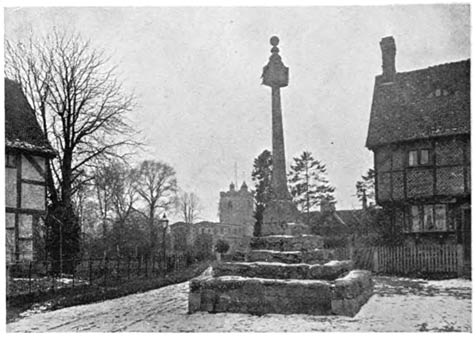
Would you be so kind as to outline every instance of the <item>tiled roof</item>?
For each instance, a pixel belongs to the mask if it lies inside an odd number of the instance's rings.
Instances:
[[[36,153],[40,153],[48,155],[54,155],[54,152],[44,135],[36,119],[35,114],[28,102],[21,89],[19,84],[9,79],[5,78],[5,144],[6,148],[16,149]]]
[[[339,227],[342,226],[350,228],[362,225],[361,224],[363,215],[364,215],[364,211],[360,209],[355,210],[337,210],[328,215],[327,216],[326,221],[330,222]],[[317,223],[321,223],[323,215],[321,211],[314,211],[310,213],[310,224]],[[306,215],[307,214],[303,213],[303,219],[306,219]]]
[[[393,82],[383,83],[382,76],[376,76],[366,147],[371,148],[390,143],[435,137],[470,133],[470,60],[465,60],[408,72],[397,73]]]

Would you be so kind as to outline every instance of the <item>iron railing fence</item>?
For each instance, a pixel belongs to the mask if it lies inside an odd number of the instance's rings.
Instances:
[[[53,260],[44,260],[22,261],[7,264],[7,296],[19,294],[30,294],[36,292],[44,292],[63,288],[85,286],[106,286],[121,282],[132,280],[163,277],[172,272],[178,271],[185,268],[193,263],[195,259],[187,254],[176,254],[167,256],[165,260],[157,257],[147,258],[142,257],[132,258],[100,258],[78,259],[57,261]],[[61,273],[61,265],[66,270],[72,270],[72,273]],[[73,264],[74,268],[65,268],[69,264]]]

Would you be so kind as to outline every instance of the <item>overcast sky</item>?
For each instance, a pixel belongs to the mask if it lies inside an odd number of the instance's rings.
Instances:
[[[329,181],[336,187],[337,209],[348,209],[361,207],[355,197],[355,182],[373,165],[372,154],[365,146],[375,76],[381,72],[380,38],[393,34],[397,44],[396,71],[407,71],[470,58],[470,18],[468,5],[409,5],[373,7],[320,7],[236,8],[204,7],[186,8],[11,8],[5,10],[5,37],[12,40],[25,39],[31,32],[44,33],[56,28],[76,30],[112,56],[112,62],[117,63],[126,89],[136,92],[138,107],[130,117],[150,146],[136,160],[155,159],[164,161],[175,167],[180,188],[199,195],[203,206],[202,219],[217,221],[219,192],[227,189],[234,176],[234,164],[238,166],[238,184],[245,180],[251,186],[252,160],[265,149],[271,149],[271,89],[260,85],[260,76],[270,54],[269,37],[278,34],[283,61],[290,69],[290,84],[281,90],[287,162],[306,149],[327,165]]]

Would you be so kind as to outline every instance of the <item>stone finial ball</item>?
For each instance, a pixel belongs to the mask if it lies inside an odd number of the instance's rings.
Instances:
[[[270,39],[270,44],[273,46],[277,46],[279,43],[279,38],[276,36],[272,36]]]

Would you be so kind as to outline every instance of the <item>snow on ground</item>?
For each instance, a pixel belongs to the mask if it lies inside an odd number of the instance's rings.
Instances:
[[[137,332],[204,332],[208,331],[231,332],[256,332],[357,331],[401,332],[406,331],[471,331],[471,280],[451,280],[435,281],[390,277],[377,277],[374,295],[355,317],[294,315],[284,315],[270,314],[259,316],[226,313],[212,314],[202,312],[191,315],[187,314],[188,282],[170,286],[148,292],[92,304],[67,308],[51,312],[36,314],[7,325],[7,332],[57,332],[61,331],[104,332],[122,331]]]

